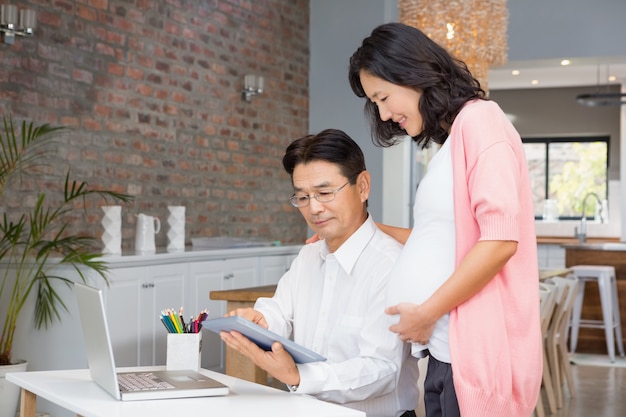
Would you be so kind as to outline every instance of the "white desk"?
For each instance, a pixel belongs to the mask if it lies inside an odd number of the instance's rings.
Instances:
[[[226,396],[185,399],[142,401],[117,401],[92,381],[87,369],[75,370],[45,371],[12,373],[7,375],[7,380],[22,388],[22,395],[20,417],[34,417],[36,397],[44,398],[83,417],[163,417],[182,416],[189,417],[210,415],[239,417],[365,417],[365,413],[305,396],[290,393],[207,370],[199,371],[229,386],[230,394]],[[160,369],[164,367],[145,367],[141,368],[123,368],[119,370],[147,370]]]

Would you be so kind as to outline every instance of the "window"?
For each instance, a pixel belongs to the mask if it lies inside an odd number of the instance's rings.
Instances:
[[[545,200],[555,200],[558,212],[558,218],[562,220],[581,218],[583,201],[588,193],[595,193],[601,201],[607,199],[609,140],[608,136],[594,137],[532,138],[523,138],[524,147],[529,168],[533,195],[536,219],[542,219]],[[594,218],[599,212],[599,203],[592,195],[587,201],[585,208],[585,217]]]

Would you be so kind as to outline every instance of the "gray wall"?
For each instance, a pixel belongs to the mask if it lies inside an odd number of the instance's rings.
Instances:
[[[372,145],[369,127],[365,120],[363,112],[364,101],[353,94],[348,82],[348,59],[373,28],[383,23],[397,19],[396,1],[356,0],[311,0],[310,24],[311,29],[310,38],[311,46],[309,84],[309,129],[312,134],[327,128],[335,128],[343,130],[359,143],[365,154],[367,166],[373,177],[369,208],[374,218],[378,220],[382,219],[382,150]]]

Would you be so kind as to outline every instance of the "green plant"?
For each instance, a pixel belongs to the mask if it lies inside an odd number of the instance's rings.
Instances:
[[[71,181],[69,168],[65,176],[62,196],[53,199],[44,192],[33,191],[37,197],[34,207],[21,209],[16,213],[14,209],[10,216],[5,212],[0,219],[0,271],[3,275],[0,285],[0,300],[8,302],[0,310],[0,315],[4,321],[0,338],[0,365],[11,363],[12,346],[18,318],[31,292],[35,298],[34,324],[37,328],[46,327],[61,319],[60,312],[68,309],[53,284],[57,280],[71,286],[72,281],[56,272],[61,265],[66,265],[75,270],[84,282],[86,271],[94,271],[108,283],[106,276],[107,265],[100,257],[100,252],[95,249],[96,237],[74,235],[68,232],[72,213],[84,204],[87,198],[101,198],[128,203],[132,199],[128,195],[112,191],[91,189],[86,182]],[[52,149],[50,143],[64,127],[54,127],[47,124],[36,125],[23,121],[18,134],[11,118],[4,116],[4,135],[0,137],[0,203],[9,183],[26,175],[40,173],[43,167],[47,166]]]

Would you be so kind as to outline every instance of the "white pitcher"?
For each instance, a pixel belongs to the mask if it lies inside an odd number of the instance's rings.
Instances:
[[[153,252],[156,250],[155,243],[155,236],[160,230],[161,227],[160,218],[143,214],[138,214],[137,219],[135,242],[135,252]]]

